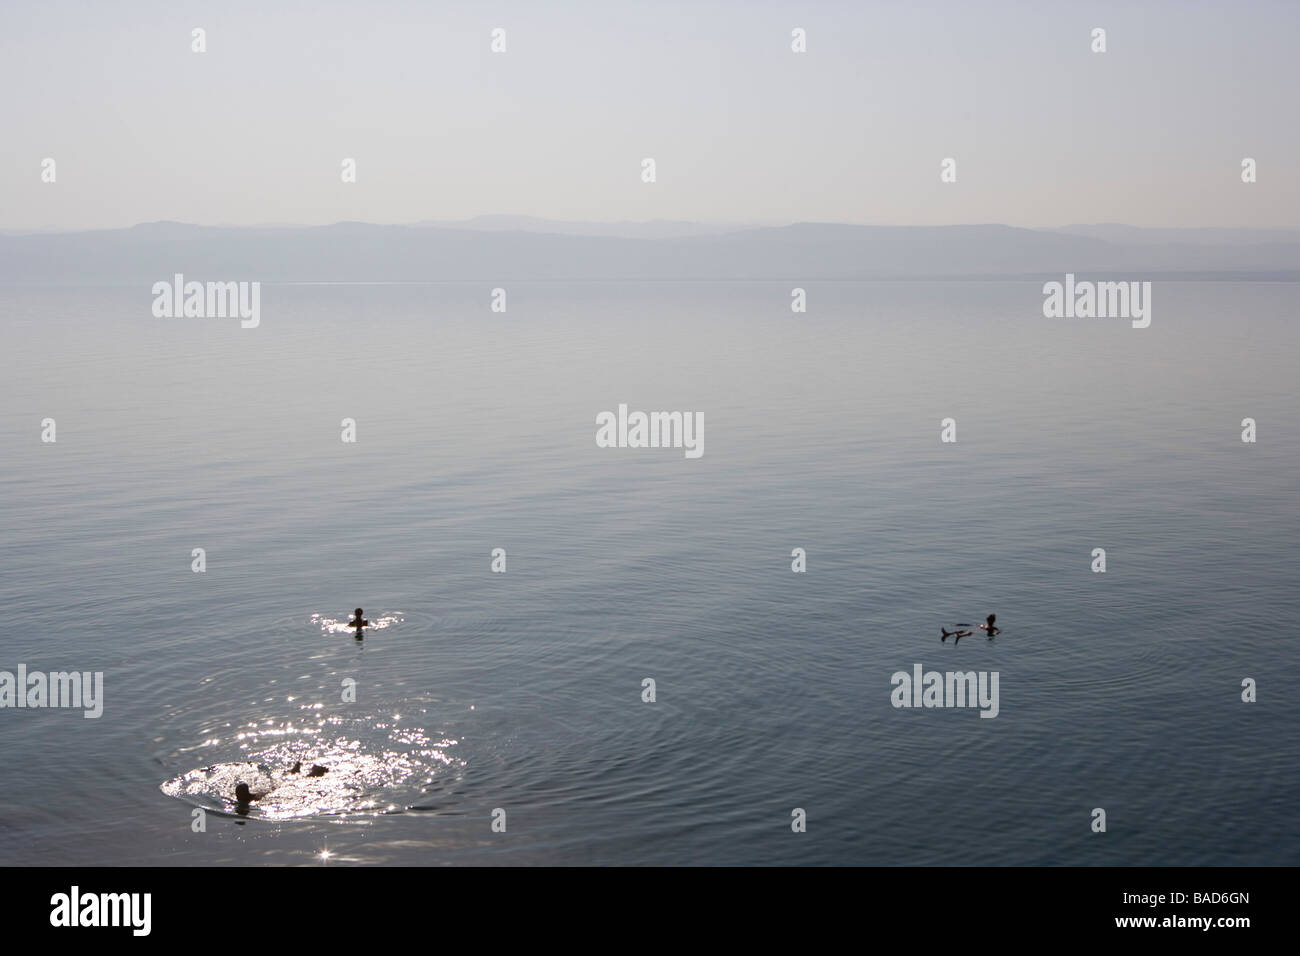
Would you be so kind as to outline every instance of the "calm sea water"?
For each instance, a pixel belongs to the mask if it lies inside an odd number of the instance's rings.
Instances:
[[[1296,719],[1300,459],[1295,380],[1300,348],[1293,283],[1156,282],[1152,327],[1134,331],[1125,320],[1044,320],[1037,282],[815,283],[806,316],[789,312],[789,283],[510,284],[508,314],[490,313],[484,284],[264,285],[260,329],[221,319],[155,320],[148,288],[0,288],[0,324],[8,373],[0,385],[0,596],[9,618],[0,669],[104,671],[105,714],[0,709],[0,864],[301,864],[321,861],[404,864],[1295,864],[1300,853]],[[594,417],[620,404],[705,413],[705,455],[596,448]],[[1000,672],[1000,712],[893,709],[890,675],[914,666]],[[241,817],[226,798],[231,781],[280,772],[297,758],[333,766],[324,779],[289,785]],[[997,639],[939,643],[939,628],[993,613],[1005,630]],[[357,606],[394,621],[360,642],[329,628]],[[957,419],[957,444],[939,443],[940,419]],[[491,549],[507,549],[508,573],[490,573]],[[1240,442],[1245,416],[1258,419],[1258,444]],[[340,442],[341,418],[357,420],[358,443]],[[794,547],[807,549],[808,573],[790,573]],[[1258,703],[1240,702],[1244,677],[1258,681]],[[57,420],[57,444],[39,441],[44,417]],[[1106,809],[1108,833],[1091,833],[1092,808]],[[1107,573],[1089,571],[1094,547],[1107,549]],[[807,833],[790,832],[794,807],[807,810]],[[193,808],[209,809],[206,832],[192,832]],[[192,548],[206,549],[207,572],[191,572]],[[657,702],[640,700],[645,677],[657,681]],[[493,809],[506,810],[507,832],[491,832]]]

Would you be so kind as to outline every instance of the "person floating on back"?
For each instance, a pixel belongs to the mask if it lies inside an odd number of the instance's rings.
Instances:
[[[235,796],[237,803],[245,809],[250,802],[259,800],[265,797],[269,791],[258,793],[252,792],[247,783],[239,782],[235,789]],[[318,764],[313,764],[311,768],[306,772],[305,777],[322,777],[327,773],[329,768]],[[297,761],[286,773],[286,775],[301,774],[302,761]]]
[[[979,626],[981,630],[985,630],[990,639],[1001,631],[995,625],[996,614],[989,614],[986,623]]]
[[[941,626],[941,642],[946,642],[947,637],[954,637],[954,645],[963,637],[969,636],[974,632],[958,630],[954,632],[949,632]]]
[[[311,777],[319,777],[328,772],[328,768],[314,763],[308,772],[307,770],[306,776]],[[301,771],[302,764],[300,760],[286,773],[291,774],[299,774]]]
[[[353,620],[349,621],[347,626],[355,629],[357,638],[360,639],[363,635],[363,628],[370,626],[370,622],[363,617],[363,609],[359,607],[355,609]]]

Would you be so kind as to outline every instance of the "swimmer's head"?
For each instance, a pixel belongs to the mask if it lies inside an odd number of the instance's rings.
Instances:
[[[987,618],[987,624],[991,626],[995,623],[996,616],[995,614],[990,614]]]
[[[361,620],[363,615],[363,609],[359,607],[355,609],[354,615],[356,620]]]
[[[251,802],[252,796],[249,788],[246,783],[241,782],[236,785],[235,794],[238,801],[242,803]]]

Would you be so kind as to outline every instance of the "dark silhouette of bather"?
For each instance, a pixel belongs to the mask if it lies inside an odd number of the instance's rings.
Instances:
[[[304,776],[311,777],[319,777],[327,773],[329,768],[318,764],[313,764]],[[299,774],[301,771],[302,764],[299,760],[286,774]]]
[[[960,638],[969,636],[974,632],[959,630],[951,633],[941,626],[941,642],[946,642],[947,637],[954,637],[954,645],[961,639]]]
[[[265,796],[265,792],[261,793],[252,793],[247,783],[239,782],[235,789],[236,802],[242,807],[246,808],[251,801],[259,800]]]
[[[986,620],[986,624],[980,625],[980,629],[986,631],[989,639],[1001,632],[995,625],[996,614],[989,614]]]
[[[252,792],[247,783],[241,782],[236,785],[235,796],[240,812],[246,812],[251,802],[264,798],[270,791],[265,791],[258,793]],[[324,776],[330,768],[314,763],[309,770],[303,776],[316,778]],[[297,775],[302,773],[302,761],[297,761],[290,769],[286,771],[285,775]]]
[[[355,629],[357,638],[361,639],[363,635],[363,628],[370,626],[370,622],[363,617],[363,609],[359,607],[355,609],[353,620],[348,622],[347,626]]]

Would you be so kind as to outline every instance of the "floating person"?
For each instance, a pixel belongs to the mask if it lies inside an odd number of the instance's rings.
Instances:
[[[947,637],[954,637],[955,644],[963,637],[970,636],[974,632],[958,630],[954,632],[950,632],[941,626],[941,642],[946,642]]]
[[[318,764],[313,764],[309,771],[305,775],[309,777],[319,777],[327,773],[329,768]],[[287,774],[298,774],[301,772],[302,762],[298,760],[291,769],[287,771]]]
[[[361,639],[363,635],[363,629],[368,626],[371,626],[369,621],[363,617],[363,609],[359,607],[355,609],[353,620],[349,621],[347,626],[356,629],[356,638]]]
[[[235,798],[240,810],[246,812],[251,802],[260,800],[267,796],[270,791],[252,792],[247,783],[241,782],[236,785],[235,792]],[[322,777],[328,772],[329,768],[318,764],[314,764],[303,776],[315,778]],[[290,769],[285,772],[285,776],[301,774],[302,762],[298,760]]]
[[[245,782],[239,782],[235,789],[235,794],[237,803],[246,808],[250,801],[261,800],[267,793],[253,793]]]
[[[986,631],[990,639],[1001,631],[995,625],[996,614],[989,614],[985,624],[979,625],[980,629]]]

